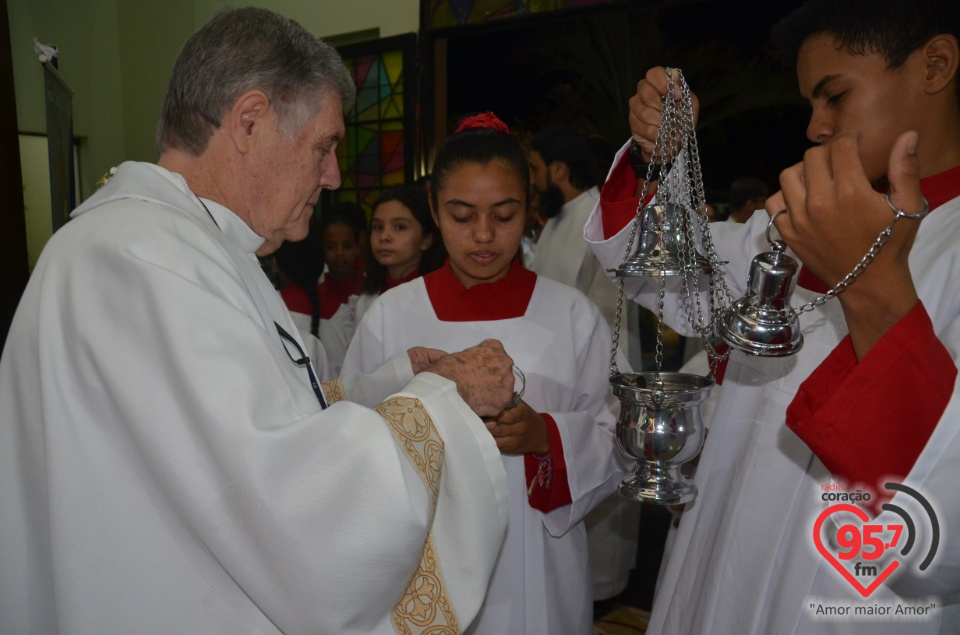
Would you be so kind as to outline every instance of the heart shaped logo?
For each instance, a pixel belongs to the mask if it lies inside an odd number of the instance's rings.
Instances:
[[[897,569],[900,563],[894,558],[873,580],[868,586],[864,586],[823,543],[821,530],[824,523],[830,515],[839,512],[850,512],[859,518],[865,523],[870,520],[866,513],[858,507],[848,504],[836,504],[825,509],[817,518],[813,532],[814,543],[822,556],[865,598],[872,594],[887,577]],[[844,559],[851,559],[860,553],[860,534],[856,533],[856,550],[847,551],[844,555]],[[886,545],[877,539],[869,544],[874,548],[874,554],[878,548],[882,551]],[[869,570],[876,572],[877,567],[870,565]],[[848,527],[859,532],[854,526],[844,526],[841,530]],[[874,559],[880,555],[869,554]],[[857,562],[858,570],[861,563]]]

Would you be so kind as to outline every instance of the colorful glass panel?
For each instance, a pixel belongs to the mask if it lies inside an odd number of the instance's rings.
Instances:
[[[345,116],[346,135],[336,149],[342,176],[342,184],[335,196],[336,200],[349,200],[359,202],[369,215],[372,211],[372,205],[387,186],[407,182],[412,176],[413,156],[412,152],[413,108],[407,100],[413,96],[405,91],[405,70],[412,62],[415,38],[411,35],[346,47],[341,52],[345,65],[353,77],[357,90],[357,97],[355,109]]]

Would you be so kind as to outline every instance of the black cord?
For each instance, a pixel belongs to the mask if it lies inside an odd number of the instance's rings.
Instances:
[[[312,388],[320,403],[322,409],[326,409],[328,405],[324,397],[318,381],[309,358],[293,337],[284,329],[278,324],[274,322],[276,328],[281,338],[294,346],[300,356],[300,359],[294,359],[285,346],[283,347],[288,356],[294,364],[306,367]],[[216,226],[220,229],[219,225],[208,208],[198,196],[197,199],[208,214]]]
[[[312,367],[311,361],[304,351],[293,337],[284,329],[278,324],[274,322],[276,328],[281,338],[294,346],[300,356],[300,359],[294,359],[284,345],[284,349],[293,363],[299,366],[305,366],[307,370],[312,387],[320,403],[322,409],[326,409],[328,405],[324,398],[323,393]]]

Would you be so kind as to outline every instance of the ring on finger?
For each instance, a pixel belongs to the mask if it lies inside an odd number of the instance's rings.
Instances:
[[[520,402],[525,391],[525,376],[521,369],[515,364],[512,367],[514,372],[519,378],[521,383],[519,391],[514,391],[512,398],[510,400],[505,407],[505,409],[511,409],[519,405]]]

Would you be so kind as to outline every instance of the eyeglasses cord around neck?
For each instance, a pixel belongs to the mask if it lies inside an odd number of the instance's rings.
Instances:
[[[300,357],[296,359],[291,355],[285,344],[283,347],[288,356],[295,365],[306,368],[312,388],[321,406],[321,409],[326,409],[328,406],[309,358],[293,336],[292,336],[275,321],[273,321],[279,335],[284,342],[292,344]],[[219,230],[221,228],[208,208],[199,196],[197,199]]]

